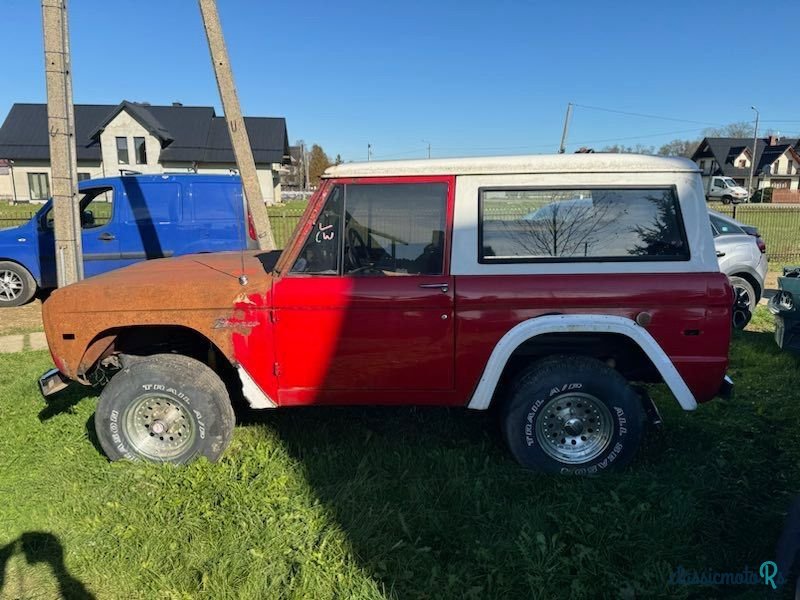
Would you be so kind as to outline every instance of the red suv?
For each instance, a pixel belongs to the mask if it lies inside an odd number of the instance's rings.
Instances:
[[[338,165],[328,170],[286,249],[279,253],[221,253],[152,261],[102,275],[56,291],[44,305],[46,332],[56,367],[39,382],[47,396],[71,380],[103,386],[95,420],[99,440],[109,457],[182,463],[200,455],[218,459],[230,441],[234,424],[231,398],[242,397],[255,409],[313,405],[438,405],[484,410],[497,406],[511,454],[526,467],[553,472],[593,473],[628,463],[637,448],[652,404],[639,382],[664,382],[684,410],[731,390],[726,373],[733,295],[726,276],[719,272],[700,175],[694,163],[681,159],[596,154],[411,161]]]

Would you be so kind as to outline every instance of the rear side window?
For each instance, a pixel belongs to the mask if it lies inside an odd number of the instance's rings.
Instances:
[[[181,187],[179,183],[157,182],[139,182],[135,178],[125,179],[123,184],[129,201],[132,216],[130,220],[138,222],[167,223],[179,222],[182,216],[181,193]]]
[[[741,228],[736,225],[714,215],[709,215],[712,226],[712,230],[715,235],[721,235],[742,234],[746,233]]]
[[[192,184],[192,192],[193,220],[198,221],[212,220],[217,221],[240,221],[243,213],[243,194],[241,185],[221,182],[197,182]]]
[[[689,252],[677,197],[674,188],[587,188],[581,189],[484,189],[480,190],[479,261],[483,263],[667,260],[689,260]]]

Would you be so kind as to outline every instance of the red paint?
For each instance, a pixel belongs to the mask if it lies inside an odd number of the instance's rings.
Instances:
[[[698,401],[710,400],[718,391],[727,367],[732,295],[726,276],[718,273],[579,275],[452,276],[408,276],[362,277],[318,275],[306,276],[288,274],[333,183],[413,183],[446,182],[449,186],[444,273],[449,272],[455,181],[453,176],[368,178],[326,181],[310,203],[294,237],[278,264],[278,275],[263,296],[255,295],[235,305],[242,321],[260,321],[249,335],[234,334],[235,356],[264,391],[280,405],[330,404],[419,404],[464,406],[468,401],[498,340],[517,323],[546,314],[611,314],[633,319],[643,310],[653,316],[648,329],[674,363]],[[447,283],[447,292],[419,286],[426,283]]]

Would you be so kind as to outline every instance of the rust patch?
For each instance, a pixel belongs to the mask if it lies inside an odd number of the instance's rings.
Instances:
[[[196,331],[214,343],[234,363],[232,336],[238,334],[248,335],[258,323],[252,309],[262,309],[271,285],[271,275],[265,272],[257,252],[240,253],[236,252],[184,257],[146,262],[91,278],[55,291],[43,305],[43,320],[52,356],[59,356],[59,369],[69,378],[80,380],[107,351],[113,352],[113,342],[118,332],[124,328],[142,326],[180,326]],[[61,336],[65,332],[75,332],[75,340],[65,343]],[[238,280],[243,271],[247,275],[248,285],[242,286]]]

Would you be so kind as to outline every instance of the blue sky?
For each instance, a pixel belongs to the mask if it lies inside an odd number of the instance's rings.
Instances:
[[[799,85],[792,52],[800,30],[800,1],[778,0],[765,5],[734,1],[543,2],[498,0],[486,2],[440,0],[391,2],[290,2],[218,0],[242,107],[249,116],[286,116],[290,138],[320,143],[332,157],[338,153],[346,160],[365,160],[367,143],[372,143],[374,158],[424,158],[428,140],[434,156],[556,152],[567,102],[679,119],[671,121],[575,108],[568,151],[585,144],[597,147],[616,142],[657,146],[676,137],[695,137],[704,126],[753,119],[752,105],[759,107],[763,124],[787,135],[800,135]],[[187,105],[213,105],[222,114],[196,1],[192,0],[70,0],[75,103],[116,103],[123,99],[163,104],[178,100]],[[4,0],[0,20],[0,56],[4,57],[0,90],[0,119],[14,102],[45,102],[40,2],[33,0]]]

